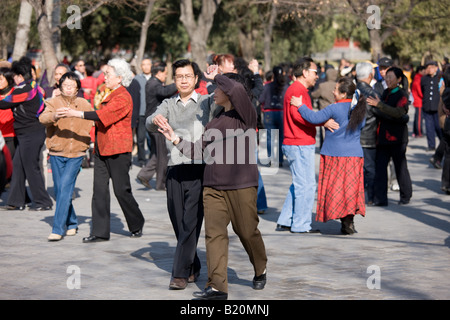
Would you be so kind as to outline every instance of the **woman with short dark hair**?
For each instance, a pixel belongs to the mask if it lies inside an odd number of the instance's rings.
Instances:
[[[77,234],[78,224],[77,217],[72,202],[72,196],[76,181],[85,153],[89,146],[90,142],[90,131],[93,125],[92,121],[85,121],[75,118],[62,118],[59,111],[68,108],[83,111],[92,111],[92,108],[87,100],[76,96],[81,87],[80,81],[77,75],[72,72],[68,72],[61,77],[59,86],[61,94],[45,101],[46,107],[44,111],[39,117],[39,121],[48,128],[46,129],[47,136],[46,143],[49,151],[56,201],[56,205],[52,231],[48,238],[49,241],[57,241],[61,240],[64,234],[71,236]]]
[[[10,94],[0,101],[0,109],[12,109],[14,116],[14,128],[18,141],[17,147],[13,159],[13,171],[7,203],[6,210],[22,210],[25,208],[26,196],[25,182],[28,181],[30,191],[34,202],[34,206],[31,210],[35,210],[39,211],[52,209],[52,200],[47,192],[39,164],[41,151],[45,138],[45,127],[40,123],[38,118],[44,109],[44,95],[43,91],[32,78],[32,66],[27,59],[23,59],[13,62],[11,69],[14,75],[15,86]]]
[[[406,152],[408,141],[408,129],[407,124],[409,119],[408,114],[408,81],[402,70],[396,67],[390,67],[386,73],[385,80],[388,87],[383,93],[381,99],[372,97],[367,97],[367,103],[375,107],[381,111],[380,116],[378,118],[379,122],[376,151],[376,177],[374,191],[374,205],[379,206],[388,206],[387,187],[387,167],[391,158],[394,164],[396,176],[400,187],[400,199],[398,204],[408,204],[412,195],[412,184],[407,165]]]

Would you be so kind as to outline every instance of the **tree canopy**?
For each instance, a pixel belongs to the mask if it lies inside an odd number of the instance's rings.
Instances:
[[[298,1],[286,0],[153,0],[143,56],[164,60],[189,57],[195,60],[205,60],[207,53],[229,53],[249,59],[253,57],[270,65],[296,60],[300,56],[330,50],[336,38],[350,39],[361,44],[362,49],[389,55],[400,62],[420,61],[424,54],[431,54],[439,60],[450,54],[450,36],[446,29],[450,8],[445,2],[436,0],[404,0],[398,1],[376,0],[372,1],[350,0],[338,3],[326,0]],[[73,59],[81,57],[93,63],[110,58],[112,55],[121,54],[129,60],[136,56],[139,45],[146,8],[151,0],[119,0],[115,1],[101,0],[90,1],[82,0],[48,0],[44,1],[26,0],[31,4],[37,2],[45,6],[51,3],[51,12],[46,12],[48,17],[54,17],[54,10],[59,9],[59,26],[54,24],[54,20],[48,18],[51,32],[60,30],[60,46],[59,61],[65,54]],[[21,5],[19,0],[4,0],[5,4],[1,13],[0,37],[1,55],[5,59],[13,50]],[[42,27],[37,27],[40,20],[36,15],[37,8],[35,4],[28,42],[28,49],[42,49]],[[74,14],[68,8],[75,5],[83,12],[91,11],[80,19],[81,28],[70,28],[63,24]],[[380,27],[375,30],[368,30],[367,20],[372,16],[368,9],[369,4],[379,7]],[[197,29],[187,22],[186,12],[191,12]],[[201,46],[203,39],[197,38],[199,31],[207,31],[202,36],[207,41]],[[40,16],[46,9],[42,6]]]

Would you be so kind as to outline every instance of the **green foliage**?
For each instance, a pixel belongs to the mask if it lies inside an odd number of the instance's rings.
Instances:
[[[387,39],[385,51],[393,56],[405,62],[413,61],[420,62],[423,56],[427,52],[439,60],[450,54],[450,34],[448,31],[448,25],[450,14],[450,7],[447,2],[432,0],[420,4],[415,7],[412,13],[412,18],[408,20],[404,26]]]
[[[272,64],[295,61],[298,57],[316,52],[325,52],[331,48],[335,38],[350,38],[360,43],[361,48],[370,51],[369,35],[364,20],[349,12],[332,13],[330,8],[307,15],[298,10],[298,6],[291,4],[298,2],[277,0],[282,5],[274,27],[271,46],[272,56]],[[132,7],[124,4],[125,0],[120,0],[102,6],[93,13],[83,18],[81,29],[73,29],[63,28],[61,38],[62,50],[74,58],[81,56],[95,63],[102,59],[108,59],[117,47],[129,50],[131,57],[138,48],[141,26],[145,13],[145,2],[140,6]],[[382,45],[385,52],[403,61],[410,60],[420,60],[425,51],[429,51],[439,58],[450,53],[449,43],[450,37],[447,28],[450,7],[446,1],[428,0],[422,2],[413,9],[412,16],[401,28],[396,30]],[[239,42],[239,32],[252,33],[256,51],[255,57],[260,60],[264,57],[263,36],[271,6],[266,1],[248,0],[222,0],[214,18],[214,22],[207,44],[208,50],[217,53],[231,53],[238,56],[242,54]],[[184,56],[189,46],[189,38],[180,19],[180,0],[157,0],[154,7],[147,39],[146,56],[163,59],[169,55],[173,58]],[[6,38],[11,47],[14,42],[13,36],[16,26],[19,7],[17,0],[3,0],[12,4],[0,13],[1,23],[0,30],[9,30],[10,36]],[[392,3],[392,9],[383,22],[382,32],[402,17],[410,2],[409,0],[400,0]],[[61,12],[61,21],[66,21],[68,17],[66,10],[69,5],[79,5],[83,12],[86,8],[86,0],[63,0]],[[40,47],[36,29],[35,17],[33,17],[30,39],[30,47]],[[202,0],[193,0],[194,12],[197,17],[202,7]],[[387,3],[380,0],[375,2],[383,6]]]

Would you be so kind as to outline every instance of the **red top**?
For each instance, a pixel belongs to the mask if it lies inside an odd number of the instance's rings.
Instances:
[[[131,122],[133,105],[131,96],[128,92],[125,87],[121,86],[120,87],[111,92],[103,101],[100,106],[100,109],[96,111],[100,121],[96,121],[97,131],[98,152],[103,156],[107,156],[124,153],[132,151],[133,142]]]
[[[2,134],[3,137],[14,137],[15,135],[14,126],[13,128],[14,122],[14,116],[12,110],[13,109],[2,109],[4,110],[0,110],[0,130]],[[7,95],[3,96],[0,95],[0,99],[2,99]]]
[[[102,84],[104,81],[104,75],[102,72],[101,74],[98,78],[92,77],[94,76],[89,76],[85,78],[80,80],[81,82],[81,87],[85,89],[90,89],[90,93],[88,95],[85,91],[84,95],[84,98],[90,101],[92,107],[94,108],[94,101],[95,95],[97,91],[98,86]]]
[[[286,91],[284,98],[284,137],[283,144],[288,145],[312,145],[316,143],[315,137],[316,133],[315,125],[311,124],[303,119],[296,106],[291,105],[290,101],[292,96],[298,97],[302,95],[302,101],[308,108],[312,110],[312,105],[308,90],[305,86],[298,81],[295,81]]]
[[[422,107],[422,103],[423,95],[421,87],[421,81],[422,75],[418,73],[417,73],[414,78],[412,83],[411,92],[413,96],[414,100],[413,104],[414,106],[419,108]]]

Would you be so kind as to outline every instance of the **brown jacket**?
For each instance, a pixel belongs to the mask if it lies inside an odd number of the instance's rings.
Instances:
[[[83,156],[88,148],[91,140],[90,133],[94,123],[92,121],[76,118],[61,118],[55,121],[54,116],[56,110],[65,107],[69,107],[76,110],[83,111],[93,111],[91,105],[87,100],[78,97],[71,99],[62,96],[58,96],[45,101],[46,108],[39,117],[39,121],[46,126],[46,131],[47,135],[46,144],[50,155],[72,158]]]
[[[327,81],[320,83],[317,89],[311,92],[311,97],[314,99],[319,99],[319,110],[323,109],[329,105],[335,103],[335,99],[333,93],[336,85],[338,73],[334,68],[329,68],[326,72]]]

